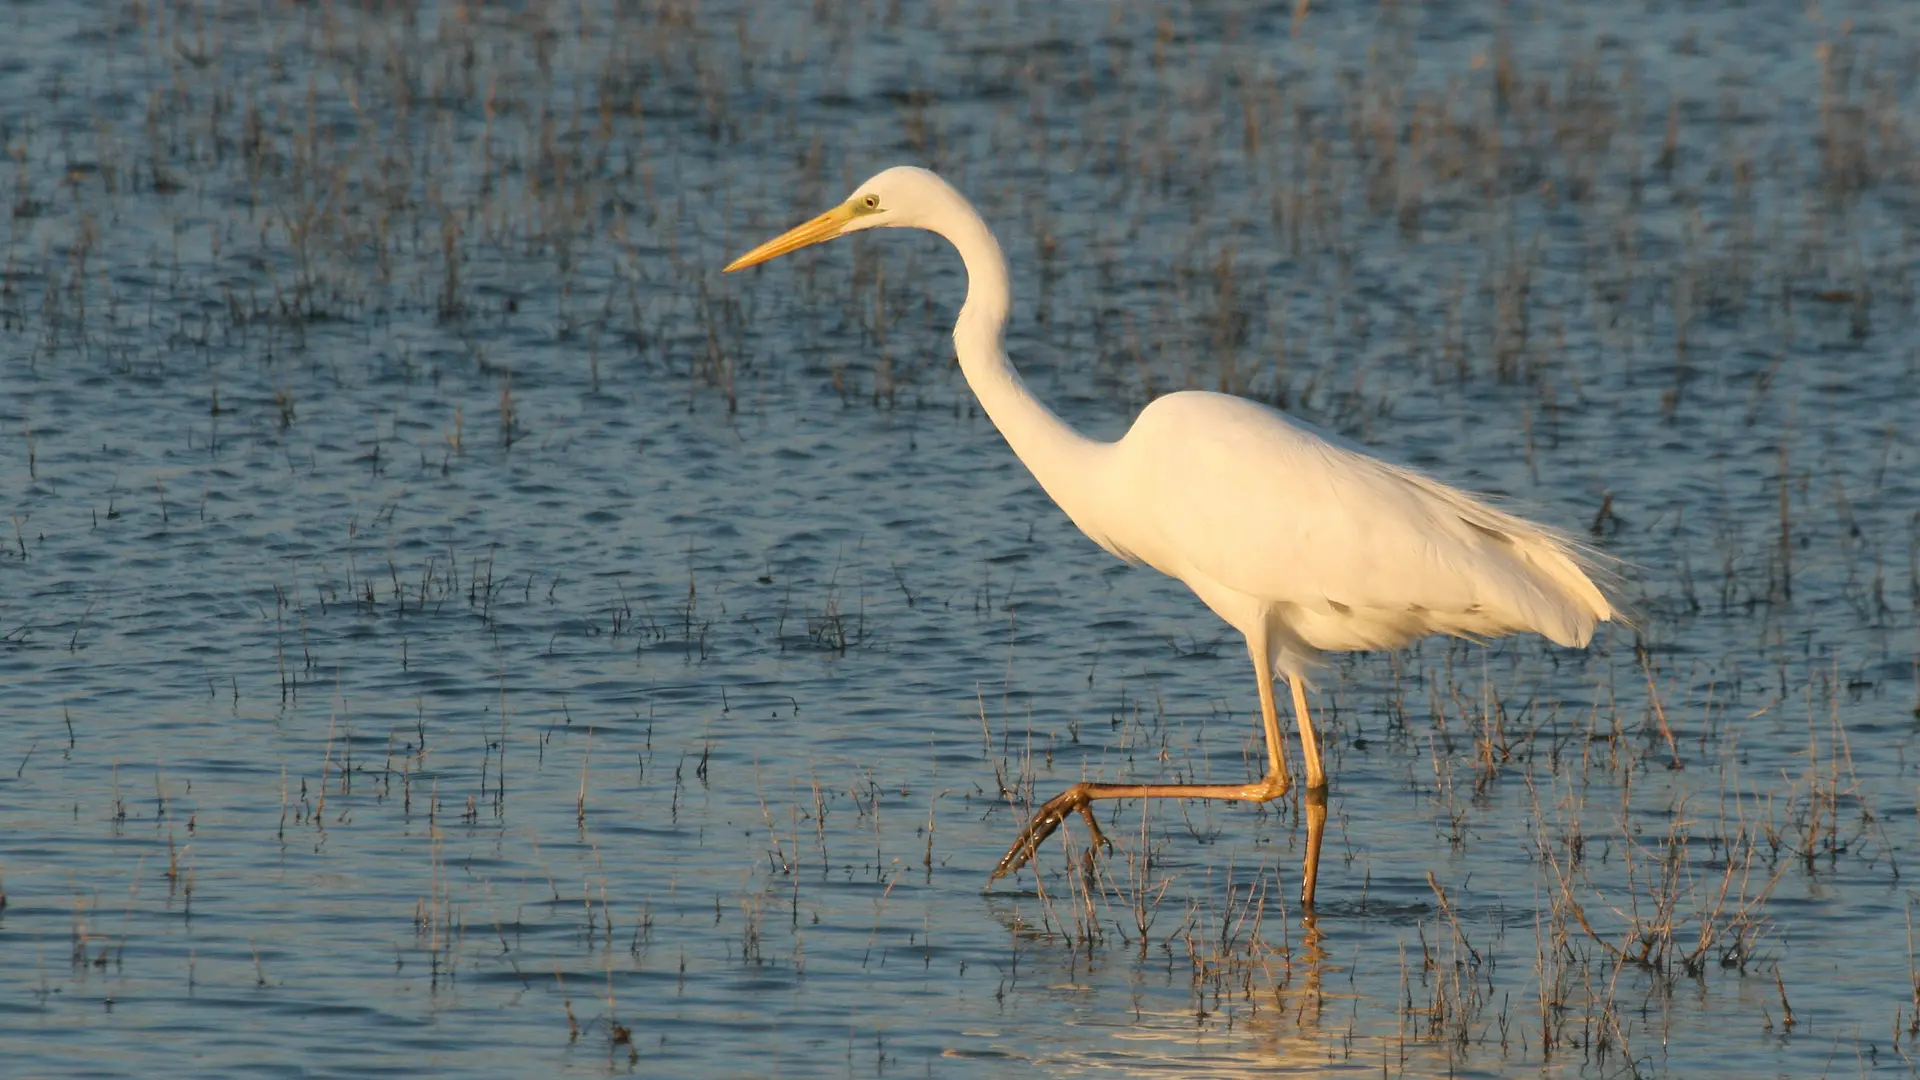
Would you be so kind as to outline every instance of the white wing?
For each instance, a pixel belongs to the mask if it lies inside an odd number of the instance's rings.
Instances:
[[[1130,507],[1134,525],[1115,537],[1130,552],[1201,591],[1224,589],[1278,610],[1305,642],[1321,649],[1391,648],[1431,632],[1484,636],[1529,629],[1564,645],[1583,645],[1613,608],[1591,579],[1592,565],[1569,540],[1414,471],[1381,462],[1340,439],[1252,401],[1191,391],[1156,399],[1118,446],[1115,498]]]

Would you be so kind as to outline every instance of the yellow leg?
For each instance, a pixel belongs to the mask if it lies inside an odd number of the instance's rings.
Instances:
[[[1327,784],[1317,739],[1309,714],[1302,682],[1296,678],[1290,680],[1293,702],[1300,733],[1307,786],[1303,793],[1308,827],[1308,844],[1303,871],[1302,894],[1303,907],[1310,915],[1314,906],[1314,898],[1327,813]]]
[[[1307,788],[1324,787],[1326,782],[1316,735],[1309,715],[1303,683],[1296,678],[1290,681],[1294,708],[1299,728],[1306,773]]]
[[[1254,658],[1264,733],[1269,760],[1268,776],[1280,778],[1283,793],[1290,785],[1290,778],[1286,762],[1274,691],[1271,663],[1256,651]],[[1296,703],[1302,700],[1296,696]]]
[[[1257,650],[1254,656],[1269,763],[1267,775],[1252,784],[1128,784],[1078,783],[1043,805],[997,865],[989,880],[997,879],[1020,868],[1032,858],[1040,845],[1069,814],[1079,812],[1087,823],[1094,844],[1107,843],[1089,806],[1093,800],[1113,798],[1213,798],[1266,803],[1286,793],[1292,786],[1284,755],[1270,666]],[[1308,759],[1317,769],[1317,755]]]

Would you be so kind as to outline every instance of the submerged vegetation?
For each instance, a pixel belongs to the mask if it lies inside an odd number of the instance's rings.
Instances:
[[[236,6],[139,0],[80,14],[21,8],[0,111],[8,224],[0,282],[0,476],[9,526],[0,555],[0,937],[19,977],[0,993],[0,1033],[44,1073],[104,1052],[195,1075],[299,1055],[315,1071],[362,1072],[384,1054],[422,1054],[464,1073],[521,1075],[559,1060],[634,1070],[806,1074],[1000,1074],[1015,1061],[1224,1074],[1329,1065],[1407,1076],[1536,1070],[1555,1075],[1912,1073],[1920,994],[1902,863],[1915,841],[1913,746],[1920,714],[1920,357],[1914,325],[1920,42],[1895,13],[1766,3],[1731,12],[1566,12],[1556,5],[1330,10],[929,3]],[[1299,806],[1124,805],[1098,858],[1071,822],[1014,890],[979,889],[1032,799],[1079,778],[1238,779],[1263,767],[1241,649],[1198,603],[1093,551],[1020,471],[951,369],[946,336],[961,277],[935,244],[835,244],[777,279],[721,280],[725,258],[900,161],[952,175],[1004,238],[1023,297],[1008,347],[1040,394],[1083,428],[1111,433],[1153,395],[1198,386],[1267,400],[1463,485],[1515,498],[1623,561],[1637,618],[1587,651],[1446,642],[1340,660],[1320,680],[1333,810],[1316,928],[1292,912]]]

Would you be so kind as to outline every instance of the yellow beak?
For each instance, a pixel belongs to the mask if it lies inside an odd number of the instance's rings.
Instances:
[[[728,273],[756,265],[807,246],[835,238],[856,214],[851,204],[843,204],[754,248],[736,259],[724,268],[723,273]]]

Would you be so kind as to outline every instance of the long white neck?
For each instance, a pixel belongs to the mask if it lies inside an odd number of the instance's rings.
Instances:
[[[962,373],[988,416],[1049,495],[1084,529],[1089,529],[1089,489],[1108,444],[1085,438],[1043,405],[1027,387],[1004,351],[1004,333],[1010,310],[1009,272],[1000,245],[975,210],[955,191],[950,206],[945,207],[925,226],[945,237],[962,257],[968,277],[968,293],[955,325],[954,342]]]

